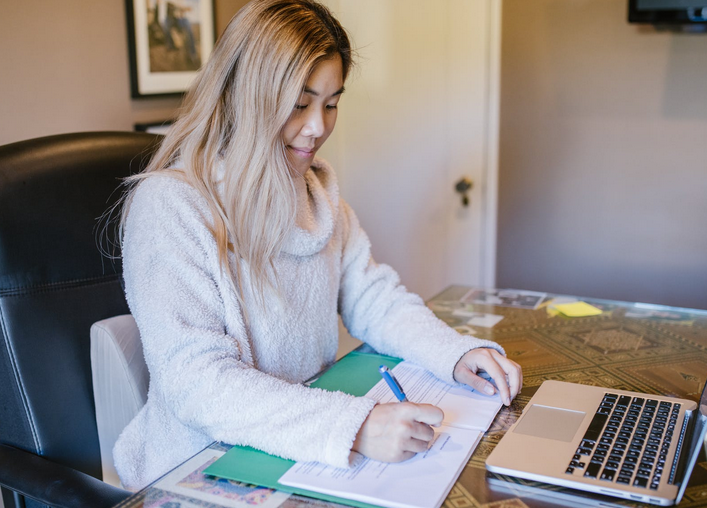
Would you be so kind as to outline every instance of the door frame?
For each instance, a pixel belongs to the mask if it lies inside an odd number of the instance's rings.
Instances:
[[[500,134],[500,98],[502,15],[502,6],[503,0],[488,0],[490,3],[488,12],[489,40],[487,63],[488,88],[487,93],[488,100],[486,115],[486,162],[484,166],[485,178],[485,184],[482,193],[485,217],[481,235],[484,246],[482,250],[481,269],[482,284],[486,287],[496,287],[498,206],[499,156]]]

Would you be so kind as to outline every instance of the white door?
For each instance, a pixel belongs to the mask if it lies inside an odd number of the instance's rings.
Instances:
[[[325,0],[351,35],[358,52],[358,64],[346,85],[347,90],[340,104],[338,126],[320,153],[336,167],[343,197],[351,204],[370,237],[376,261],[390,264],[399,272],[404,285],[428,299],[451,283],[493,286],[495,273],[496,165],[500,0]],[[474,181],[467,207],[463,206],[461,195],[455,192],[455,183],[464,176]]]

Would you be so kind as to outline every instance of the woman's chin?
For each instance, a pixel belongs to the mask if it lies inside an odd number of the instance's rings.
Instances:
[[[290,166],[297,174],[302,175],[310,168],[312,164],[313,158],[309,160],[301,160],[303,159],[295,160],[290,160]]]

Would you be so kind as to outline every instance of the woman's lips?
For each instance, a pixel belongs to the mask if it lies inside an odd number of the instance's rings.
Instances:
[[[308,158],[314,155],[314,149],[300,148],[289,146],[288,148],[295,154],[303,158]]]

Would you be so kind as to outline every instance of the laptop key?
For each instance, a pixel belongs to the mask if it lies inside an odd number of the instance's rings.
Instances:
[[[647,486],[648,480],[647,478],[641,477],[637,477],[634,479],[633,486],[635,487],[639,487],[644,488]]]
[[[601,464],[596,462],[590,462],[585,471],[584,476],[590,478],[597,478],[599,471],[601,467]]]
[[[598,441],[602,430],[608,418],[608,415],[599,413],[596,413],[593,418],[589,426],[586,431],[583,439],[587,440]]]
[[[610,470],[605,468],[602,473],[600,479],[602,480],[609,481],[613,481],[615,476],[616,472],[615,470]]]

